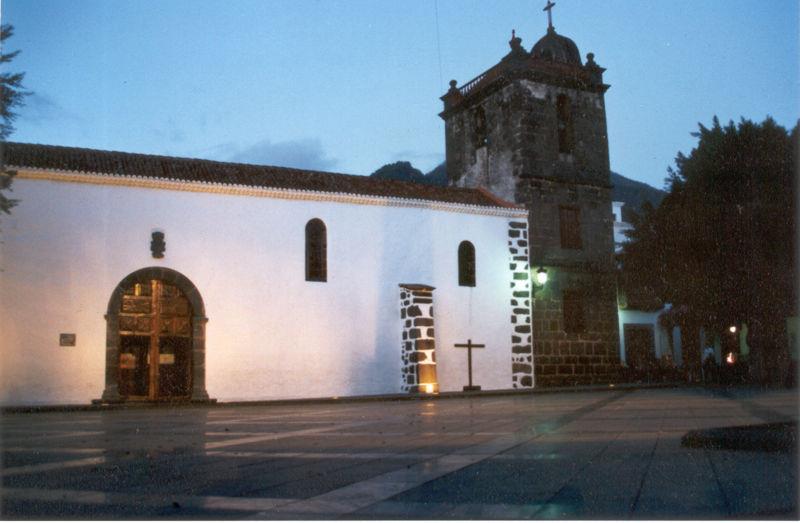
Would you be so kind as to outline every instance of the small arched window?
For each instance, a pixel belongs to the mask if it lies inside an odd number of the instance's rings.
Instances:
[[[459,285],[462,286],[474,287],[476,284],[476,272],[475,249],[472,243],[468,241],[464,241],[460,243],[458,250],[458,259]]]
[[[325,223],[316,218],[308,222],[305,229],[305,263],[306,281],[314,281],[323,282],[327,281],[327,236]]]

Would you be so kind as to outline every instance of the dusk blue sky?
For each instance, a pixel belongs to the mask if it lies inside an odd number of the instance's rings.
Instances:
[[[4,52],[21,49],[10,69],[26,72],[25,85],[33,93],[19,112],[14,141],[302,167],[366,175],[386,163],[406,159],[425,172],[444,160],[444,130],[439,99],[451,78],[463,85],[506,55],[512,28],[528,50],[546,31],[544,0],[214,0],[2,0],[2,22],[13,24],[16,31]],[[583,57],[593,51],[611,87],[606,96],[612,170],[660,188],[677,151],[690,152],[696,141],[690,134],[717,114],[722,121],[744,117],[760,121],[770,114],[782,125],[792,128],[800,114],[800,71],[798,65],[798,0],[557,0],[553,13],[555,30],[575,40]]]

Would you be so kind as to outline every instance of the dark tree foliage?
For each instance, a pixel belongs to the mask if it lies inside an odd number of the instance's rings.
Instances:
[[[704,326],[715,332],[722,332],[728,325],[746,322],[750,328],[750,343],[763,354],[785,346],[785,318],[796,313],[796,171],[798,126],[790,133],[769,118],[760,124],[744,119],[737,125],[731,122],[723,128],[715,116],[711,129],[700,125],[697,147],[687,156],[679,153],[666,181],[667,195],[657,208],[645,204],[642,215],[635,219],[622,255],[623,286],[645,288],[663,300],[682,307],[684,321],[694,327]]]
[[[24,97],[28,94],[21,85],[25,74],[8,72],[8,64],[20,51],[5,53],[6,40],[13,35],[13,26],[7,24],[0,26],[0,145],[14,131],[13,122],[16,117],[15,108],[23,105]],[[5,170],[5,164],[0,150],[0,211],[8,214],[17,201],[7,197],[3,192],[9,189],[15,172]]]

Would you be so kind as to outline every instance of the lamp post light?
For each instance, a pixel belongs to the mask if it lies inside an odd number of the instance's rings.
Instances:
[[[547,270],[542,267],[540,267],[536,272],[535,280],[537,287],[544,287],[548,280],[548,274]]]

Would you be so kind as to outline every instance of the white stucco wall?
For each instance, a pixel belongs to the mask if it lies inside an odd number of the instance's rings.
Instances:
[[[206,331],[206,374],[208,395],[221,401],[230,400],[338,396],[400,392],[401,373],[399,283],[422,283],[435,286],[434,297],[438,376],[441,391],[458,390],[466,383],[466,352],[452,346],[471,338],[487,347],[473,352],[474,381],[486,389],[511,388],[510,270],[507,243],[508,216],[490,216],[394,206],[296,200],[26,179],[19,177],[12,186],[20,204],[0,222],[0,346],[3,355],[0,373],[0,400],[3,404],[84,403],[99,397],[104,389],[106,324],[103,317],[112,291],[125,276],[143,267],[164,266],[181,273],[193,282],[203,298],[209,320]],[[328,237],[328,282],[304,281],[304,226],[312,217],[325,221]],[[477,255],[477,287],[457,286],[457,248],[463,239],[473,242]],[[165,231],[166,255],[162,260],[152,258],[149,246],[152,230]],[[77,347],[59,347],[59,333],[76,333]]]

